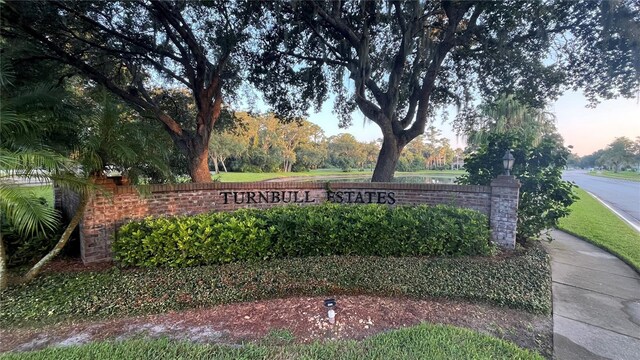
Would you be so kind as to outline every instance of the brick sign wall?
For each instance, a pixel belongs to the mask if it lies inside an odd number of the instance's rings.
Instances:
[[[111,242],[118,228],[128,221],[154,216],[189,215],[215,211],[230,211],[242,208],[265,208],[294,204],[305,206],[329,202],[347,204],[366,204],[371,203],[392,205],[443,204],[477,210],[492,218],[491,226],[502,230],[491,237],[510,248],[508,237],[512,235],[511,218],[515,215],[514,204],[503,206],[502,200],[512,201],[515,190],[515,209],[517,209],[518,186],[513,182],[504,182],[490,186],[475,186],[423,184],[369,183],[336,183],[280,182],[151,185],[139,191],[134,186],[119,186],[107,179],[101,182],[107,193],[97,192],[89,202],[79,228],[82,259],[86,263],[112,260]],[[72,207],[77,198],[56,189],[56,203],[64,209]]]

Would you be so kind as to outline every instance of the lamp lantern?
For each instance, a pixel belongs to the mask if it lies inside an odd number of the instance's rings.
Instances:
[[[505,171],[505,175],[510,175],[510,173],[513,167],[515,160],[514,156],[511,153],[508,149],[503,157],[503,166]]]

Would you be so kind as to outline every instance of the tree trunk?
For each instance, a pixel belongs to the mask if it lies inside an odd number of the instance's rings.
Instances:
[[[401,147],[398,146],[398,140],[393,136],[384,136],[382,147],[380,151],[372,178],[372,182],[391,182],[393,178],[398,160],[401,152]]]
[[[214,150],[213,156],[211,158],[213,161],[215,173],[216,175],[220,173],[219,171],[218,162],[218,157],[216,152]]]
[[[211,175],[209,170],[208,161],[208,149],[205,147],[201,149],[194,149],[187,154],[189,174],[191,178],[193,183],[208,183],[212,182]]]
[[[176,146],[185,157],[187,161],[187,167],[192,183],[208,183],[213,182],[209,168],[209,148],[208,146],[211,134],[207,132],[204,126],[199,126],[199,130],[194,133],[185,133],[179,134],[171,133],[172,140]]]
[[[2,237],[2,233],[0,231],[0,292],[6,289],[8,285],[8,273],[7,262],[8,264],[6,252],[4,244]]]
[[[57,256],[67,243],[74,230],[78,225],[82,218],[89,199],[88,195],[83,195],[81,199],[77,210],[58,242],[52,250],[47,254],[37,263],[23,276],[22,281],[26,283],[34,279],[39,274],[43,267],[47,264],[56,256]]]
[[[220,158],[220,162],[222,165],[224,172],[226,173],[228,172],[224,161],[225,161],[225,158],[221,157]]]

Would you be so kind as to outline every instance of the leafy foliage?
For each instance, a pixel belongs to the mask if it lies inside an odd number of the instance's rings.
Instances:
[[[91,103],[95,111],[85,118],[82,124],[83,128],[79,129],[80,137],[78,147],[73,154],[82,165],[85,172],[97,176],[103,176],[107,173],[116,171],[125,176],[134,183],[138,183],[142,178],[148,179],[152,182],[162,182],[171,179],[171,170],[168,165],[170,153],[171,141],[168,135],[159,128],[158,124],[149,123],[148,119],[143,119],[125,107],[104,90],[99,90],[94,96],[98,100]]]
[[[48,252],[60,236],[61,232],[58,226],[48,230],[45,232],[41,231],[26,234],[20,231],[14,226],[12,221],[7,218],[7,214],[3,213],[0,216],[0,231],[6,247],[7,263],[10,267],[28,264],[39,259]],[[36,201],[43,207],[52,208],[43,197],[38,198],[31,194],[28,189],[23,189],[28,195],[29,199]]]
[[[528,106],[511,95],[505,95],[498,98],[495,102],[482,104],[475,108],[466,108],[457,115],[454,124],[457,133],[467,135],[469,145],[473,147],[486,142],[488,134],[495,133],[499,134],[512,133],[517,133],[521,140],[538,145],[543,135],[555,132],[555,118],[551,113]]]
[[[490,185],[491,181],[504,172],[502,158],[507,150],[511,150],[515,160],[512,174],[521,182],[518,216],[518,228],[517,238],[521,241],[539,236],[544,230],[556,226],[559,219],[569,213],[568,207],[572,204],[575,198],[572,192],[572,184],[561,179],[562,171],[566,164],[569,152],[562,144],[562,140],[558,136],[550,135],[543,136],[538,145],[533,145],[516,134],[489,134],[486,143],[482,145],[465,159],[465,167],[467,174],[461,176],[458,181],[464,184]]]
[[[354,169],[358,169],[366,160],[366,155],[363,148],[353,135],[344,133],[329,138],[328,149],[329,162],[333,165],[341,169],[346,172]]]
[[[638,162],[640,162],[640,137],[635,143],[627,137],[618,137],[604,149],[602,155],[598,158],[597,162],[608,167],[616,173],[622,168],[627,165],[634,165]]]
[[[397,170],[402,171],[418,171],[428,169],[435,169],[442,170],[452,168],[451,166],[456,155],[460,155],[463,150],[459,148],[455,150],[452,149],[447,138],[442,136],[442,132],[433,126],[429,126],[425,134],[418,137],[404,148],[398,162]]]
[[[120,228],[113,245],[116,259],[123,265],[180,267],[274,258],[335,255],[384,256],[463,255],[488,254],[490,250],[488,224],[486,216],[475,211],[445,206],[390,207],[379,205],[348,206],[333,204],[303,207],[293,206],[260,210],[246,209],[233,212],[220,212],[189,217],[153,218],[127,224]]]
[[[436,297],[484,302],[539,313],[551,313],[551,278],[548,255],[537,243],[530,248],[520,250],[510,255],[497,258],[473,257],[445,258],[411,257],[402,258],[388,257],[323,256],[184,268],[131,269],[125,270],[115,268],[102,272],[80,272],[49,274],[27,285],[11,288],[0,294],[0,325],[5,326],[19,326],[52,323],[78,319],[114,318],[134,315],[163,313],[168,311],[213,306],[223,304],[296,296],[314,296],[350,294],[366,294],[380,296],[405,296],[417,299]]]
[[[12,84],[14,77],[13,70],[4,62],[0,72],[0,84],[2,85],[0,115],[0,131],[2,138],[0,145],[0,211],[7,224],[16,235],[25,235],[42,234],[54,229],[58,223],[58,217],[56,211],[40,201],[30,190],[18,186],[13,180],[13,176],[47,180],[68,169],[71,164],[69,160],[45,146],[42,137],[44,131],[40,132],[40,126],[53,120],[58,109],[57,103],[63,100],[62,92],[52,88],[41,87],[16,89]]]
[[[592,103],[597,103],[601,99],[610,99],[620,96],[631,98],[636,96],[640,85],[640,60],[638,53],[640,45],[640,3],[633,0],[594,2],[593,1],[567,2],[561,5],[568,10],[567,19],[575,24],[572,32],[574,36],[562,49],[560,56],[563,66],[569,74],[568,79],[573,86],[583,88],[586,96]]]
[[[54,234],[59,220],[59,213],[38,199],[31,190],[15,182],[16,178],[39,179],[73,189],[84,194],[88,191],[87,182],[73,174],[74,162],[47,146],[46,141],[46,131],[39,126],[51,121],[66,120],[63,116],[59,116],[59,108],[58,100],[62,101],[66,99],[64,91],[48,86],[37,86],[35,90],[28,88],[16,88],[9,86],[13,77],[9,66],[4,65],[0,70],[0,84],[2,84],[0,116],[0,132],[3,136],[3,140],[0,144],[0,211],[4,226],[0,233],[0,291],[5,289],[8,285],[6,252],[3,235],[8,235],[13,241],[25,239],[32,235],[41,238]],[[29,281],[36,275],[43,265],[59,252],[69,239],[72,228],[68,228],[53,249],[46,255],[24,276],[23,280]],[[37,241],[17,245],[19,246],[42,245]],[[12,245],[11,252],[16,248]]]

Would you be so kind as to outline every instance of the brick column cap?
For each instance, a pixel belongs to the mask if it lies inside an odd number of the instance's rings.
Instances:
[[[491,187],[503,187],[520,188],[521,184],[518,179],[514,176],[510,175],[500,175],[491,182]]]

